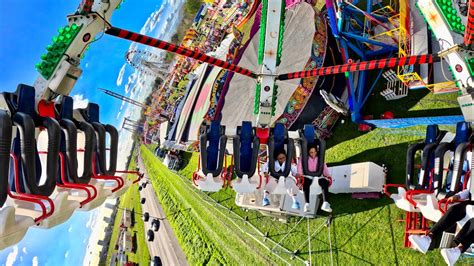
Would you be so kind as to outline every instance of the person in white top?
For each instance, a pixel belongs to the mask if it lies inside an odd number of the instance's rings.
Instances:
[[[454,232],[456,228],[456,222],[463,219],[466,215],[466,207],[469,205],[474,205],[474,201],[470,200],[470,185],[472,178],[470,178],[467,185],[467,188],[448,198],[448,202],[461,201],[461,202],[451,206],[438,221],[433,226],[429,231],[427,235],[412,235],[408,237],[413,247],[423,253],[426,253],[429,248],[433,238],[441,236],[444,231]],[[454,265],[462,253],[466,251],[474,241],[474,219],[470,219],[463,227],[453,240],[457,245],[456,247],[452,248],[441,249],[441,253],[445,261],[449,265]]]
[[[298,189],[297,189],[295,180],[292,178],[289,180],[285,180],[285,188],[287,189],[287,193],[292,197],[293,201],[292,209],[300,209],[300,205],[296,198]],[[286,162],[286,153],[283,149],[275,152],[275,157],[276,159],[274,163],[275,171],[281,173],[285,172]],[[262,205],[265,206],[271,205],[268,196],[276,187],[274,182],[269,182],[265,185]],[[260,171],[263,175],[268,176],[268,162],[260,166]],[[296,163],[291,163],[291,167],[290,172],[293,177],[295,177],[298,175],[297,171],[297,167]],[[269,176],[273,179],[275,177]],[[275,178],[277,182],[279,180]]]

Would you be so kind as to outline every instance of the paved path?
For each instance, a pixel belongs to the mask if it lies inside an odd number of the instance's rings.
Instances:
[[[146,201],[142,206],[142,213],[148,212],[150,216],[149,222],[145,222],[145,238],[147,239],[146,235],[149,229],[151,229],[151,221],[155,218],[159,218],[160,222],[160,226],[158,232],[154,232],[154,240],[151,242],[147,242],[152,260],[154,256],[160,256],[163,265],[189,265],[186,259],[186,257],[180,246],[176,237],[168,221],[162,208],[151,183],[150,183],[145,186],[147,187],[140,191],[141,198],[145,197]],[[138,163],[141,171],[144,172],[144,179],[139,183],[141,184],[149,178],[141,157],[138,157]]]

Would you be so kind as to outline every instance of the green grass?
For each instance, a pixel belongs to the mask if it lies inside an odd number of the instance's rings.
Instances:
[[[274,264],[279,262],[267,254],[269,253],[257,245],[253,239],[248,237],[240,228],[230,221],[228,215],[221,210],[213,209],[191,185],[188,180],[182,179],[169,171],[153,155],[148,149],[142,146],[141,151],[148,174],[153,186],[179,241],[191,265],[212,264],[241,264],[245,265],[252,264]]]
[[[142,209],[141,211],[140,197],[137,185],[132,185],[125,194],[121,196],[118,211],[114,223],[115,230],[113,231],[109,245],[107,257],[106,265],[110,265],[112,253],[116,251],[115,246],[120,230],[120,226],[124,209],[130,210],[135,209],[135,224],[133,228],[126,229],[133,235],[136,234],[137,238],[136,253],[127,253],[129,261],[137,263],[140,265],[148,265],[150,260],[149,252],[145,235],[144,223],[141,217]],[[134,170],[136,165],[135,162],[135,156],[133,156],[130,163],[129,169]],[[134,175],[128,175],[129,180],[133,181],[137,177]]]
[[[441,116],[446,115],[460,115],[461,113],[457,99],[457,93],[435,95],[424,89],[420,89],[416,90],[410,90],[407,96],[398,100],[386,101],[383,96],[382,97],[376,89],[369,99],[369,103],[364,106],[363,114],[372,115],[376,118],[380,117],[381,114],[386,111],[392,111],[396,118],[411,117],[433,116],[437,115]]]

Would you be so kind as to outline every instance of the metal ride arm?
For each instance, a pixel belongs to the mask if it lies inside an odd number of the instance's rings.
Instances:
[[[285,22],[282,21],[285,8],[285,2],[281,0],[263,0],[260,35],[259,60],[259,64],[261,68],[261,74],[262,76],[258,81],[255,98],[256,104],[255,102],[254,112],[257,116],[257,126],[264,128],[271,124],[271,119],[275,112],[276,96],[276,84],[275,86],[277,68],[281,50],[282,32],[280,32],[282,29],[281,24]]]
[[[117,7],[121,4],[122,0],[95,1],[85,0],[81,4],[77,12],[68,16],[68,25],[59,29],[59,35],[53,38],[53,43],[47,47],[47,53],[42,56],[42,61],[35,66],[40,74],[34,84],[36,91],[36,103],[43,99],[50,101],[60,95],[68,95],[83,71],[79,67],[80,62],[89,44],[97,40],[96,36],[110,26],[110,18]]]

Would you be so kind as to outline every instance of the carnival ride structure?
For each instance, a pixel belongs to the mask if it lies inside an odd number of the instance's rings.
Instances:
[[[143,175],[136,171],[116,171],[118,136],[117,131],[113,126],[100,124],[98,105],[91,104],[86,110],[73,110],[72,98],[67,97],[82,71],[78,66],[87,47],[109,22],[112,13],[122,1],[99,2],[83,1],[76,12],[68,17],[68,25],[59,29],[59,35],[53,38],[53,43],[47,47],[47,53],[42,56],[42,61],[36,66],[40,74],[32,87],[21,83],[14,93],[2,92],[0,97],[1,121],[1,140],[2,198],[0,238],[0,249],[13,245],[22,239],[31,226],[50,228],[65,222],[75,210],[88,211],[100,206],[109,197],[117,197],[125,192],[130,183],[127,178],[119,177],[114,174],[135,174],[139,179]],[[106,134],[109,134],[110,144],[106,147]]]
[[[474,121],[472,63],[472,45],[474,26],[474,3],[470,1],[466,17],[461,14],[447,2],[420,1],[417,5],[440,44],[441,51],[437,54],[407,54],[407,44],[399,44],[405,33],[402,29],[397,36],[392,29],[406,21],[401,13],[398,21],[382,8],[382,15],[372,12],[373,2],[367,1],[367,11],[360,10],[354,2],[337,2],[337,10],[332,1],[325,1],[332,33],[340,48],[344,64],[324,66],[318,48],[307,44],[321,31],[313,29],[320,17],[308,3],[278,0],[254,2],[250,13],[241,21],[252,21],[260,33],[244,40],[257,56],[257,62],[243,68],[245,60],[251,58],[241,55],[240,66],[206,54],[112,26],[109,21],[113,11],[121,4],[119,0],[102,1],[84,0],[76,12],[68,17],[68,25],[60,30],[37,67],[40,74],[33,87],[21,84],[15,93],[3,93],[0,102],[2,150],[0,162],[11,165],[1,169],[9,179],[2,182],[2,198],[6,198],[0,220],[6,221],[0,232],[1,248],[12,245],[19,241],[32,224],[50,227],[65,221],[74,209],[84,207],[95,200],[100,201],[106,196],[119,197],[130,184],[114,174],[130,172],[116,171],[117,147],[117,132],[115,127],[99,123],[99,106],[92,104],[82,110],[59,112],[61,99],[65,99],[82,73],[79,64],[87,47],[99,32],[168,51],[203,62],[197,83],[207,86],[204,76],[219,72],[213,68],[221,68],[231,72],[224,79],[224,72],[219,80],[224,80],[228,88],[222,90],[215,106],[215,112],[206,124],[198,118],[180,123],[200,125],[200,168],[195,174],[194,180],[199,189],[214,191],[234,184],[238,194],[235,202],[244,206],[238,197],[261,194],[257,189],[265,185],[257,168],[260,155],[256,150],[266,151],[267,161],[274,161],[273,151],[283,149],[287,151],[287,166],[294,157],[304,160],[306,145],[311,142],[319,146],[320,160],[316,174],[305,171],[306,175],[316,177],[321,174],[324,155],[324,141],[318,135],[318,129],[310,125],[299,131],[288,131],[288,117],[280,117],[292,106],[287,104],[300,79],[340,74],[346,74],[348,107],[353,121],[385,127],[428,123],[426,119],[381,121],[364,120],[361,111],[376,83],[368,91],[364,85],[368,78],[367,73],[362,71],[398,67],[397,77],[405,84],[414,80],[408,67],[444,60],[450,65],[460,94],[458,98],[464,117],[433,118],[428,122],[451,123],[463,120],[470,122]],[[362,165],[351,165],[332,169],[333,173],[342,173],[363,176],[364,182],[349,182],[332,190],[349,192],[358,186],[364,192],[382,192],[383,168],[369,163]],[[289,179],[289,166],[284,173],[277,173],[270,162],[269,175],[278,178],[277,190],[280,195],[280,205],[274,209],[290,215],[314,216],[317,208],[315,199],[309,214],[289,209],[281,189]],[[240,91],[252,91],[243,105],[233,111],[244,111],[242,115],[227,126],[226,119],[234,119],[232,111],[227,109],[224,98]],[[212,90],[206,89],[204,94],[194,93],[192,106],[206,105]],[[81,181],[70,171],[80,167],[91,182]],[[233,162],[238,178],[229,182],[234,170],[226,165],[228,154],[233,154]],[[329,106],[336,105],[342,110],[343,95],[337,95],[336,100],[328,100]],[[238,78],[250,79],[254,86],[238,87]],[[310,25],[299,28],[297,21],[303,17],[310,18]],[[303,46],[296,53],[285,47],[291,43]],[[305,56],[313,59],[315,63],[308,67],[303,66]],[[79,200],[70,190],[84,190]],[[296,58],[296,69],[284,64]],[[25,201],[30,203],[9,205],[9,201]],[[74,125],[81,139],[74,141]],[[110,135],[110,148],[106,147],[106,133]],[[406,224],[418,221],[410,214]],[[364,16],[363,23],[360,18],[348,13],[360,13]],[[398,57],[394,57],[397,43],[405,49],[398,49]],[[465,27],[463,44],[458,40]],[[85,153],[74,161],[74,153]],[[46,181],[42,186],[37,183],[43,176]],[[321,191],[314,185],[313,196]],[[308,80],[310,87],[314,87],[315,80]],[[177,127],[178,134],[183,134],[183,127]],[[332,46],[332,55],[339,54]],[[393,54],[387,58],[377,59],[388,54]],[[333,184],[338,183],[337,177],[333,177]],[[194,92],[191,88],[186,99]],[[256,127],[250,122],[254,117]],[[426,144],[438,144],[437,140]],[[188,107],[188,113],[195,107]],[[253,158],[249,163],[248,154]],[[367,30],[371,36],[364,35]]]

